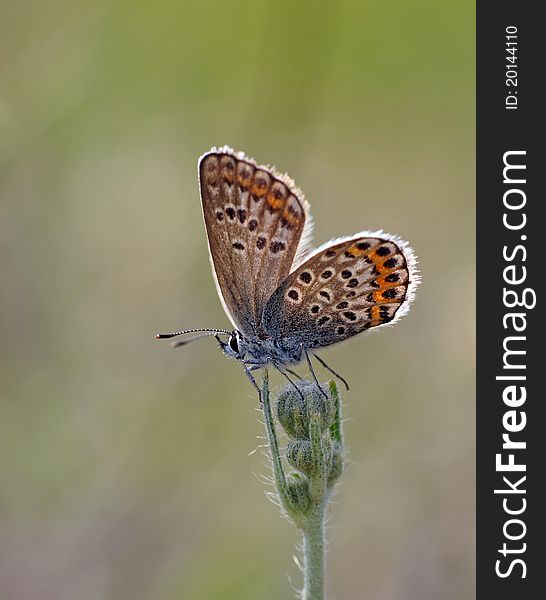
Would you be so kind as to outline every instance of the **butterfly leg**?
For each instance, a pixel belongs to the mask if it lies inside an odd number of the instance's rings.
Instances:
[[[278,364],[272,363],[276,370],[284,376],[295,389],[298,393],[303,402],[305,399],[302,392],[298,387],[294,381],[290,378],[286,372],[286,370],[281,369],[281,368]]]
[[[340,375],[325,363],[318,355],[314,354],[313,353],[314,358],[315,358],[331,373],[345,385],[347,391],[350,389],[348,384],[346,380]]]
[[[292,370],[287,368],[285,368],[286,372],[290,373],[292,375],[297,378],[297,379],[302,380],[302,378],[299,374]]]
[[[261,406],[262,402],[262,395],[261,390],[256,381],[256,380],[252,374],[251,371],[260,368],[260,366],[256,365],[250,367],[250,368],[246,366],[247,365],[243,363],[243,367],[247,376],[249,380],[253,386],[257,391],[260,404]]]
[[[317,386],[320,391],[325,398],[328,398],[328,395],[322,387],[317,378],[313,368],[311,360],[307,351],[305,351],[305,355],[310,372]]]

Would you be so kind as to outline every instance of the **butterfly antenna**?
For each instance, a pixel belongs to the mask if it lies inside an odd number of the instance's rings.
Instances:
[[[155,339],[167,339],[181,335],[193,333],[203,333],[206,335],[198,336],[194,339],[200,339],[200,337],[206,337],[209,335],[214,335],[221,334],[230,335],[231,332],[223,329],[203,328],[199,328],[195,329],[191,329],[179,331],[177,332],[156,334]],[[189,340],[186,342],[189,343]]]
[[[200,339],[213,336],[217,337],[218,334],[214,332],[204,332],[188,338],[183,339],[176,341],[171,344],[173,348],[178,347],[184,346],[193,342]]]

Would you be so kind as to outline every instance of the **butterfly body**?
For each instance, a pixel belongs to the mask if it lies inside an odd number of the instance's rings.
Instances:
[[[237,329],[230,334],[227,342],[220,341],[220,345],[223,351],[226,356],[240,360],[243,364],[252,369],[259,368],[270,364],[275,366],[294,365],[302,361],[304,348],[302,344],[293,344],[290,339],[285,338],[275,339],[270,337],[262,338],[245,338]]]
[[[271,364],[282,372],[305,359],[311,367],[309,355],[319,349],[337,343],[364,331],[394,322],[409,309],[419,278],[412,249],[399,238],[380,232],[365,232],[331,241],[313,251],[309,248],[312,226],[309,204],[290,178],[267,166],[261,166],[241,153],[225,148],[213,149],[201,157],[198,168],[202,207],[214,280],[225,311],[235,329],[225,341],[215,335],[225,355],[241,361],[249,378],[255,383],[249,371]]]

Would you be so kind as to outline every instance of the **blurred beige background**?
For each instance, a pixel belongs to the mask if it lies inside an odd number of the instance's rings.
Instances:
[[[262,434],[255,395],[237,364],[224,359],[210,340],[177,351],[153,339],[154,332],[192,326],[227,326],[210,272],[196,180],[196,158],[212,146],[226,143],[291,174],[313,205],[316,243],[364,229],[383,229],[412,241],[424,278],[412,313],[393,328],[362,336],[321,354],[348,378],[353,388],[345,397],[346,433],[352,463],[331,514],[328,579],[331,599],[418,600],[467,600],[474,596],[474,4],[467,0],[452,1],[226,2],[63,0],[6,2],[0,5],[0,597],[4,600],[274,600],[293,597],[288,577],[297,588],[301,578],[291,558],[297,534],[266,499],[259,475],[269,474],[262,454],[254,451]]]

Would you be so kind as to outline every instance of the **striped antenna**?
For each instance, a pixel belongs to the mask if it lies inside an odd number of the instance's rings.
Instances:
[[[192,333],[203,333],[206,334],[202,336],[198,336],[194,339],[198,339],[201,337],[206,337],[209,335],[214,335],[221,334],[230,335],[231,332],[223,329],[203,328],[198,328],[194,329],[191,329],[179,331],[177,332],[156,334],[155,339],[167,339],[181,335]],[[189,340],[186,342],[189,343]]]
[[[202,338],[213,336],[217,337],[219,333],[211,332],[204,332],[194,336],[176,341],[171,343],[172,347],[179,347],[184,346]]]

